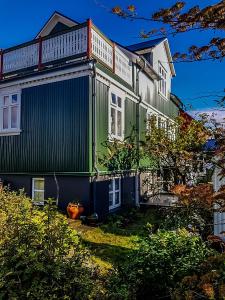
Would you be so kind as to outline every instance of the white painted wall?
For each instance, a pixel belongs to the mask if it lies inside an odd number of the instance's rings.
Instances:
[[[152,103],[155,92],[155,90],[157,87],[154,81],[150,80],[150,78],[142,72],[140,72],[139,75],[139,93],[142,98],[142,100],[150,104]]]
[[[153,68],[159,75],[159,63],[161,63],[161,64],[166,71],[167,75],[167,83],[168,97],[169,97],[171,90],[171,83],[172,75],[168,58],[165,45],[165,42],[162,42],[159,44],[152,50],[153,54]],[[157,92],[158,90],[158,83],[157,85]]]
[[[220,234],[221,231],[225,231],[225,212],[214,212],[214,234],[216,235]],[[214,190],[217,192],[223,184],[224,186],[225,184],[225,178],[221,178],[220,174],[219,176],[220,170],[218,167],[216,167],[213,174],[213,178],[212,176]]]

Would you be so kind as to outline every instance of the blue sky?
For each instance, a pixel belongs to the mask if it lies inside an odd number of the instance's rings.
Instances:
[[[156,24],[140,21],[130,21],[119,18],[109,12],[110,8],[116,5],[122,5],[125,7],[130,4],[135,4],[140,14],[149,16],[153,12],[162,7],[166,7],[175,2],[171,0],[152,1],[140,0],[85,0],[81,1],[75,0],[40,0],[36,1],[30,0],[0,0],[1,14],[0,39],[0,48],[5,48],[25,42],[34,38],[40,29],[54,11],[57,10],[64,14],[78,21],[83,22],[88,18],[92,18],[94,22],[106,35],[124,45],[140,42],[139,34],[141,30],[151,30]],[[204,98],[194,99],[209,94],[216,95],[225,89],[225,60],[222,62],[214,62],[210,61],[190,63],[178,63],[175,65],[177,76],[173,81],[172,91],[178,95],[185,103],[190,103],[197,109],[204,109],[207,107],[215,107],[214,98]],[[179,51],[183,52],[190,46],[194,44],[200,45],[207,41],[214,36],[213,32],[190,32],[169,38],[172,53]],[[216,0],[207,0],[201,1],[187,0],[189,6],[202,2],[210,4],[217,2]],[[224,36],[225,32],[221,32],[215,36]]]

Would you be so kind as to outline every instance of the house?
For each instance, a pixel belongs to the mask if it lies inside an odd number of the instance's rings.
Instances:
[[[130,132],[132,128],[136,128],[137,143],[146,128],[146,118],[148,114],[155,114],[162,122],[171,121],[178,113],[179,109],[176,103],[170,98],[171,80],[175,75],[168,40],[163,38],[128,46],[122,46],[106,37],[93,23],[90,19],[82,24],[55,12],[32,41],[1,51],[0,60],[0,179],[14,189],[23,189],[37,203],[42,204],[45,198],[55,198],[59,207],[64,210],[70,200],[84,203],[86,215],[96,211],[101,217],[119,208],[127,198],[132,204],[139,203],[140,189],[140,177],[132,173],[128,176],[114,176],[104,169],[99,162],[100,155],[105,150],[102,144],[109,139],[115,138],[122,141]]]

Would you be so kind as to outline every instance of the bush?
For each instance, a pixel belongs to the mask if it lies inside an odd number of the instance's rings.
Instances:
[[[155,234],[149,236],[140,240],[139,246],[139,250],[134,252],[130,257],[128,264],[119,266],[117,271],[110,280],[111,292],[112,299],[120,299],[119,295],[122,291],[124,295],[128,295],[123,299],[150,299],[157,299],[161,297],[166,297],[170,298],[172,292],[178,282],[185,276],[196,270],[201,262],[210,255],[211,249],[210,251],[198,236],[191,235],[185,230],[180,230],[176,232],[168,231],[159,231]]]
[[[225,253],[221,254],[218,254],[214,256],[210,257],[203,263],[199,267],[197,271],[189,276],[184,277],[176,289],[173,295],[175,299],[186,299],[190,300],[199,299],[225,299]]]
[[[94,296],[92,291],[96,291],[96,282],[98,279],[98,272],[91,262],[88,252],[83,249],[80,245],[77,233],[69,227],[66,217],[57,212],[51,201],[42,209],[32,206],[32,203],[21,192],[19,195],[14,192],[2,191],[0,194],[0,299],[90,299]]]

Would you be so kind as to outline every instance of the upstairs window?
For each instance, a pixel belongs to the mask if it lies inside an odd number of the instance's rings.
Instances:
[[[5,93],[0,95],[0,134],[9,134],[18,133],[20,130],[20,93],[16,92],[18,93],[13,93],[9,94]]]
[[[167,75],[166,70],[161,66],[163,65],[159,64],[159,74],[161,78],[159,82],[159,93],[165,97],[167,98]]]
[[[109,133],[110,137],[118,139],[122,139],[123,137],[123,126],[124,120],[123,105],[123,101],[122,96],[112,92],[110,95],[110,114]]]

